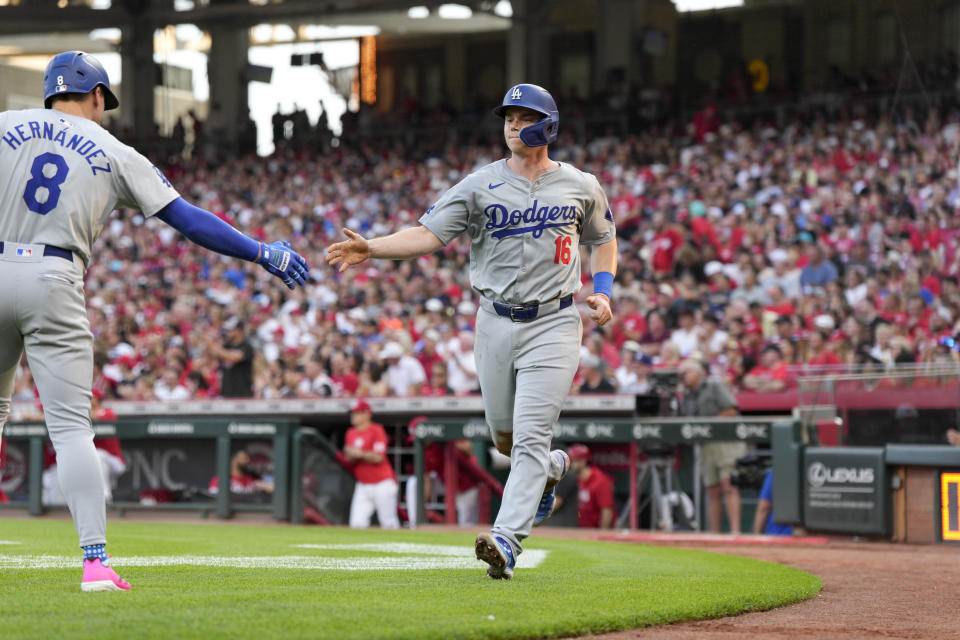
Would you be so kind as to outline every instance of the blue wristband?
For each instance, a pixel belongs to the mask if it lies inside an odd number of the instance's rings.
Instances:
[[[601,271],[593,275],[593,290],[594,294],[605,294],[609,300],[611,298],[612,285],[614,280],[614,275],[609,272]]]

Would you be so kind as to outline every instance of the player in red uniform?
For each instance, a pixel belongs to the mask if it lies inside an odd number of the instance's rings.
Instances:
[[[590,465],[590,450],[584,445],[576,444],[569,449],[568,454],[571,460],[572,468],[577,474],[579,487],[578,495],[579,507],[579,526],[586,528],[611,528],[614,520],[613,480],[597,467]]]
[[[352,427],[347,430],[345,437],[344,456],[353,466],[356,483],[351,504],[349,524],[351,528],[367,528],[370,524],[371,517],[376,510],[380,526],[385,529],[399,529],[397,506],[398,484],[392,467],[386,457],[387,445],[387,435],[382,425],[372,422],[372,409],[367,401],[360,399],[353,406],[350,414]]]

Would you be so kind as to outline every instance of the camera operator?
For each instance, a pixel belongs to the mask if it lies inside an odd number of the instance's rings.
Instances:
[[[738,459],[747,454],[746,444],[740,442],[711,442],[701,445],[701,468],[703,481],[707,493],[709,531],[716,533],[720,532],[722,519],[721,500],[725,503],[726,511],[731,533],[741,533],[741,504],[738,489],[731,481]],[[720,379],[708,376],[708,371],[704,363],[692,358],[682,361],[678,368],[685,391],[679,407],[679,416],[718,417],[734,416],[738,414],[737,402],[731,391]]]

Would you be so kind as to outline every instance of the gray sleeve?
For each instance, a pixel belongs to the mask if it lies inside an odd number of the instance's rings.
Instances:
[[[735,397],[725,383],[715,379],[711,381],[712,392],[717,408],[717,414],[729,408],[738,409],[738,404]]]
[[[613,240],[616,232],[614,219],[605,194],[596,177],[590,174],[585,174],[587,197],[584,214],[584,220],[580,240],[580,245],[594,245],[607,243]]]
[[[470,211],[470,203],[473,199],[471,185],[474,174],[472,174],[452,187],[441,196],[439,200],[420,217],[419,222],[433,233],[446,245],[467,230]]]
[[[153,216],[171,202],[180,196],[158,168],[142,155],[131,147],[123,145],[117,158],[120,169],[118,180],[118,205],[131,207],[140,209],[146,217]]]

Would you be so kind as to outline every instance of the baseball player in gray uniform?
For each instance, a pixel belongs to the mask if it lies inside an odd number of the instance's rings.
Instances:
[[[139,208],[146,217],[156,216],[202,246],[230,256],[256,261],[291,288],[303,283],[309,267],[286,243],[263,244],[247,237],[211,213],[186,203],[156,167],[132,148],[119,142],[100,125],[104,111],[119,106],[100,61],[80,51],[59,53],[50,62],[44,74],[45,108],[0,112],[0,364],[0,436],[9,412],[16,370],[25,349],[44,409],[47,428],[56,452],[60,486],[74,520],[84,554],[81,588],[85,591],[129,590],[130,585],[111,569],[106,551],[106,522],[104,490],[90,416],[93,363],[93,339],[85,308],[83,278],[94,244],[112,210],[119,205]]]
[[[578,366],[583,326],[572,298],[581,287],[580,245],[594,246],[590,257],[595,292],[587,298],[592,320],[601,326],[612,319],[609,297],[617,265],[615,226],[605,195],[595,176],[549,158],[547,145],[556,139],[560,116],[553,98],[545,89],[526,83],[512,87],[494,113],[504,119],[504,135],[512,156],[480,168],[442,195],[419,220],[420,225],[383,237],[368,240],[345,228],[348,240],[328,246],[327,262],[341,270],[370,258],[409,259],[432,253],[465,232],[471,240],[470,279],[479,297],[475,354],[486,418],[496,447],[512,461],[499,513],[491,532],[478,535],[475,545],[476,556],[489,565],[487,572],[492,578],[509,579],[530,529],[547,519],[555,506],[554,487],[570,467],[569,459],[562,450],[549,451],[554,426]]]

